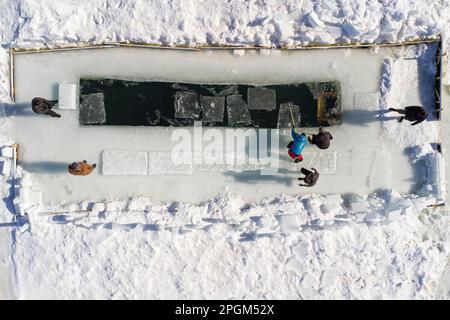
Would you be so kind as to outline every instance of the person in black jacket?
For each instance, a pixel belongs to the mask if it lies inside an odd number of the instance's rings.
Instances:
[[[320,126],[319,131],[320,132],[316,135],[317,134],[312,134],[312,137],[308,137],[308,141],[312,144],[316,145],[319,149],[328,149],[330,145],[330,140],[334,139],[333,138],[330,132],[324,131]]]
[[[49,115],[52,117],[60,117],[62,116],[58,114],[52,110],[53,106],[58,103],[58,100],[47,100],[43,98],[36,97],[34,98],[33,98],[31,103],[33,111],[38,114],[44,114]]]
[[[299,181],[303,181],[305,183],[303,184],[298,184],[301,186],[311,187],[315,185],[319,177],[319,172],[314,168],[312,168],[313,171],[308,170],[304,168],[301,168],[301,173],[305,175],[305,177],[301,178],[303,177],[298,178]]]
[[[406,108],[402,109],[389,108],[390,111],[395,111],[405,116],[403,116],[399,118],[398,122],[402,122],[404,118],[405,119],[409,121],[414,122],[410,125],[416,125],[420,123],[426,119],[428,115],[428,114],[423,107],[419,106],[407,106]]]

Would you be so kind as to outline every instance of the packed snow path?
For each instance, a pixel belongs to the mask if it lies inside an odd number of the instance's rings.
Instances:
[[[403,54],[408,59],[407,51],[399,48],[307,50],[299,51],[239,51],[221,50],[193,51],[132,48],[112,48],[63,52],[23,54],[15,56],[16,105],[6,110],[15,116],[14,140],[21,145],[21,165],[28,171],[34,173],[44,193],[44,202],[63,201],[99,200],[140,195],[163,201],[177,200],[195,202],[210,198],[224,191],[236,192],[245,198],[253,199],[285,193],[345,193],[350,192],[369,193],[380,188],[392,188],[403,193],[413,192],[416,181],[416,170],[412,168],[404,149],[384,135],[380,119],[377,115],[380,72],[383,60]],[[238,173],[224,172],[213,167],[206,171],[195,171],[190,175],[164,174],[164,165],[161,170],[163,175],[129,176],[106,176],[99,170],[89,177],[82,178],[69,176],[66,171],[67,163],[78,160],[101,163],[103,150],[133,150],[151,152],[170,152],[175,143],[170,140],[173,128],[137,127],[79,127],[78,112],[71,110],[57,110],[63,117],[59,119],[33,114],[30,108],[30,100],[36,96],[58,98],[58,82],[78,83],[81,76],[112,77],[128,79],[178,81],[204,83],[246,83],[259,85],[321,81],[339,81],[341,85],[343,109],[343,125],[329,128],[334,137],[332,145],[326,152],[309,145],[305,150],[305,161],[296,166],[284,156],[285,146],[291,138],[287,135],[280,140],[280,174],[263,176],[257,170]],[[301,188],[297,186],[298,171],[302,165],[308,167],[317,165],[316,161],[326,153],[331,161],[314,188]],[[420,80],[405,86],[405,94],[417,95]]]

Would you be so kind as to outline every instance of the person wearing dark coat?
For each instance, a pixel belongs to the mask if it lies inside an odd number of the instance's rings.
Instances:
[[[333,138],[330,132],[324,131],[320,126],[319,131],[318,135],[314,134],[313,133],[312,137],[308,137],[308,139],[310,143],[315,145],[320,149],[328,149],[330,145],[330,140],[334,139]]]
[[[408,106],[403,109],[401,109],[389,108],[390,111],[395,111],[405,116],[403,116],[399,118],[398,122],[402,122],[404,118],[405,119],[414,123],[410,124],[413,126],[418,124],[425,120],[427,118],[428,114],[423,107],[419,106]]]
[[[305,177],[301,178],[303,177],[298,178],[299,181],[303,181],[305,183],[303,184],[298,184],[301,186],[311,187],[315,185],[319,177],[319,172],[314,168],[312,168],[313,171],[308,170],[304,168],[301,168],[301,173],[305,175]]]
[[[38,114],[44,114],[49,115],[52,117],[61,117],[61,115],[51,110],[56,103],[58,103],[58,100],[47,100],[43,98],[42,98],[37,97],[33,98],[31,103],[33,111]]]

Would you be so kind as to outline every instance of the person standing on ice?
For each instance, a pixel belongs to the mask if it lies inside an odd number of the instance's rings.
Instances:
[[[303,160],[302,154],[301,154],[307,142],[306,134],[302,133],[298,133],[296,128],[292,127],[291,133],[294,140],[292,141],[287,145],[288,151],[289,156],[297,163]]]
[[[330,145],[330,140],[334,139],[333,138],[330,132],[324,131],[321,126],[319,129],[319,133],[317,135],[312,133],[312,137],[308,137],[308,141],[312,144],[317,146],[320,149],[328,149]]]
[[[70,174],[78,176],[84,176],[88,175],[96,168],[96,164],[91,164],[93,165],[88,164],[86,160],[83,160],[83,161],[71,163],[68,167],[68,170]]]
[[[305,177],[301,178],[303,177],[298,178],[299,181],[303,181],[305,183],[303,184],[298,184],[301,186],[311,187],[315,185],[319,177],[319,172],[314,168],[312,168],[313,171],[308,170],[304,168],[301,168],[301,173],[305,175]]]
[[[31,103],[33,111],[38,114],[44,114],[49,115],[52,117],[61,117],[61,115],[51,110],[56,103],[58,103],[58,100],[47,100],[43,98],[42,98],[37,97],[33,98]]]
[[[404,118],[405,119],[409,121],[414,121],[411,125],[413,126],[418,124],[425,120],[427,118],[428,114],[423,107],[419,106],[408,106],[403,109],[401,109],[389,108],[390,111],[395,111],[405,116],[403,116],[398,119],[398,122],[402,122]]]

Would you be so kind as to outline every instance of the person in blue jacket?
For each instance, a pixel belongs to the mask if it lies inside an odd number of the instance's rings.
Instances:
[[[289,156],[294,159],[295,163],[297,163],[303,160],[302,154],[301,154],[303,149],[308,142],[307,139],[306,135],[303,133],[298,133],[296,128],[293,127],[291,131],[292,137],[294,140],[289,143],[287,147],[289,149],[288,152]]]

